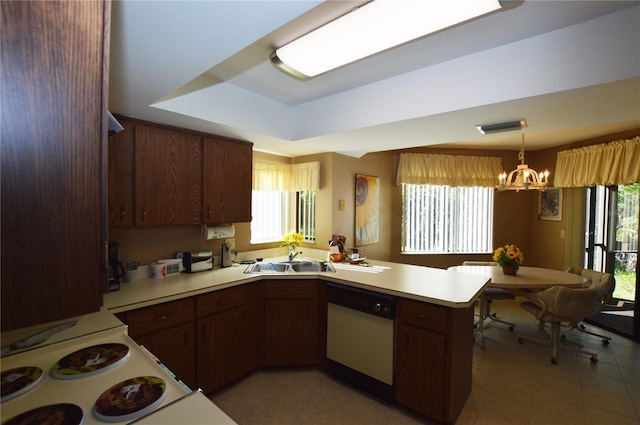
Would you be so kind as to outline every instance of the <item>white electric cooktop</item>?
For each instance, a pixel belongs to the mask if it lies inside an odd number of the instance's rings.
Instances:
[[[16,354],[2,359],[2,401],[0,407],[1,423],[11,424],[13,419],[24,419],[65,417],[68,425],[85,424],[126,423],[138,420],[146,422],[165,407],[190,397],[193,393],[158,364],[156,360],[129,338],[123,326]]]

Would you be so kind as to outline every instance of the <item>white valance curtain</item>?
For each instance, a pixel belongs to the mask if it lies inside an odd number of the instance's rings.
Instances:
[[[456,187],[494,187],[497,183],[497,177],[503,171],[500,157],[489,157],[433,154],[401,153],[396,178],[396,185],[404,184],[418,184],[441,185]]]
[[[614,141],[609,143],[589,146],[558,152],[554,180],[554,187],[583,187],[630,184],[640,182],[640,136],[632,139]]]
[[[290,191],[319,190],[319,185],[320,162],[312,162],[297,164],[282,164],[254,161],[253,168],[253,190],[272,191]]]

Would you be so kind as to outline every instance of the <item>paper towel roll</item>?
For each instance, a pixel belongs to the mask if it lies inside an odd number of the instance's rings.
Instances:
[[[203,225],[202,228],[203,239],[208,240],[226,238],[234,237],[235,233],[235,229],[234,225],[222,226],[209,226]]]

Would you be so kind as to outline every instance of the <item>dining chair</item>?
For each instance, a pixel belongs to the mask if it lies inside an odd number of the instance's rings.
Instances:
[[[591,355],[591,363],[597,363],[598,359],[596,353],[583,350],[583,345],[576,343],[571,343],[560,337],[560,328],[563,323],[576,323],[600,310],[606,299],[606,293],[597,286],[576,289],[559,286],[555,286],[538,292],[534,292],[524,289],[520,292],[528,301],[521,304],[522,308],[534,315],[536,319],[540,321],[539,330],[546,335],[544,323],[549,323],[551,327],[551,334],[544,340],[527,336],[519,335],[519,342],[523,343],[525,339],[532,342],[552,345],[552,352],[551,361],[553,365],[558,365],[557,352],[558,346],[582,353]]]
[[[484,347],[484,323],[486,319],[507,325],[509,330],[513,331],[515,324],[510,322],[505,321],[497,317],[497,312],[491,312],[491,305],[494,300],[515,300],[515,295],[506,289],[489,287],[483,291],[480,299],[479,306],[478,320],[474,324],[474,328],[481,337],[481,346]],[[497,263],[493,262],[467,261],[464,261],[462,265],[467,266],[497,266]]]
[[[586,287],[597,286],[606,294],[606,298],[601,308],[612,298],[612,295],[615,288],[615,280],[612,274],[592,270],[574,266],[567,268],[566,272],[583,276],[587,280]],[[579,331],[585,333],[602,338],[602,345],[608,345],[611,340],[611,337],[593,332],[588,330],[587,329],[582,320],[571,323],[571,328],[560,337],[564,339],[566,334],[574,329]]]

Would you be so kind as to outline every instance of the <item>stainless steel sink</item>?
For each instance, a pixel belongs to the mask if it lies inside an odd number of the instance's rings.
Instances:
[[[251,264],[246,268],[244,273],[275,273],[298,272],[335,272],[335,268],[330,263],[320,262],[302,261],[298,260],[291,263],[287,262],[259,262]]]
[[[293,263],[292,265],[293,269],[297,272],[335,272],[335,268],[329,263],[325,262],[300,262],[298,263]]]

